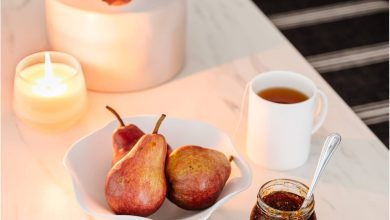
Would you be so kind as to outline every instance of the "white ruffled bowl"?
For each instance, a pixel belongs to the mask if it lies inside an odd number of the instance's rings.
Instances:
[[[104,185],[106,176],[111,166],[112,149],[111,140],[112,132],[118,125],[118,121],[112,121],[105,126],[82,138],[71,146],[64,157],[64,164],[71,177],[76,198],[81,208],[90,215],[97,218],[129,220],[152,219],[164,220],[183,219],[207,219],[211,214],[215,210],[235,195],[246,189],[250,186],[252,175],[248,166],[235,149],[229,137],[218,129],[204,122],[192,120],[179,119],[167,117],[162,124],[160,128],[159,133],[164,135],[167,141],[173,149],[183,145],[196,145],[216,149],[228,155],[233,155],[234,159],[232,163],[232,173],[216,203],[207,209],[200,211],[189,211],[180,208],[166,199],[163,204],[157,212],[147,218],[128,215],[116,215],[111,211],[106,202],[104,192]],[[159,116],[136,116],[132,117],[124,118],[125,124],[132,123],[147,133],[151,132]]]

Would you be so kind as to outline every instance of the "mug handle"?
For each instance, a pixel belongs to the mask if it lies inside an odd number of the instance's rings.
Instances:
[[[324,121],[327,114],[328,108],[328,101],[327,97],[324,92],[318,89],[317,88],[317,92],[321,101],[318,101],[318,105],[317,110],[316,112],[320,112],[319,113],[315,115],[318,115],[318,118],[314,125],[312,129],[312,134],[314,133],[320,128]]]

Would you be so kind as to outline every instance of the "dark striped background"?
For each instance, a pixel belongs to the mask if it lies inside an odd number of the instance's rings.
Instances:
[[[355,112],[382,141],[389,148],[389,62],[388,56],[389,22],[388,1],[380,1],[354,0],[350,1],[340,0],[295,0],[291,1],[281,0],[253,0],[258,7],[262,10],[290,41],[307,59],[319,72],[322,76],[351,107]]]

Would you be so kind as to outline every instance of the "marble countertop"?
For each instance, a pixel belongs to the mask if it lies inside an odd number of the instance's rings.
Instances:
[[[66,151],[73,142],[102,126],[113,119],[104,107],[107,103],[114,107],[125,116],[141,114],[159,114],[163,112],[173,117],[196,119],[208,122],[232,136],[240,111],[240,104],[246,82],[260,72],[275,69],[284,69],[299,72],[312,79],[329,97],[329,113],[321,129],[313,136],[311,153],[308,161],[300,168],[284,172],[270,171],[257,166],[246,157],[243,138],[245,134],[244,124],[239,125],[239,131],[234,141],[237,148],[250,164],[253,174],[253,180],[250,188],[227,202],[212,215],[210,219],[248,219],[251,209],[255,203],[257,191],[262,184],[271,179],[278,178],[293,178],[309,184],[316,165],[324,137],[331,132],[339,132],[343,138],[341,148],[329,164],[325,173],[315,192],[316,200],[316,211],[319,219],[345,220],[350,219],[373,219],[380,220],[389,218],[389,156],[386,148],[296,50],[249,0],[188,0],[188,27],[186,61],[185,67],[177,77],[165,84],[151,89],[131,93],[111,94],[88,92],[89,105],[87,114],[77,125],[64,132],[48,134],[33,129],[20,122],[14,115],[11,106],[14,73],[17,62],[25,56],[35,52],[49,49],[46,35],[44,15],[44,1],[20,0],[4,0],[2,4],[2,72],[1,76],[2,102],[2,139],[1,161],[2,183],[2,219],[54,220],[59,219],[93,219],[82,211],[76,203],[69,178],[62,164],[62,159]]]

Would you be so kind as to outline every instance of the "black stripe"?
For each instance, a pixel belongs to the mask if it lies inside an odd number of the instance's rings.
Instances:
[[[355,47],[382,42],[387,42],[389,38],[388,34],[389,32],[389,11],[376,14],[364,16],[332,22],[302,27],[300,28],[285,30],[282,32],[303,55],[306,56],[328,52],[343,49]]]
[[[253,1],[264,13],[268,15],[278,13],[290,11],[295,10],[303,9],[311,7],[316,7],[335,3],[344,2],[353,2],[362,1],[360,0],[352,0],[348,1],[342,0],[253,0]]]
[[[349,106],[354,106],[377,101],[385,100],[389,98],[389,65],[387,61],[382,63],[374,64],[357,68],[348,69],[340,71],[333,72],[329,72],[322,75],[326,80],[347,103]]]
[[[369,126],[369,127],[387,147],[388,149],[389,147],[389,121],[381,123],[370,125]]]

